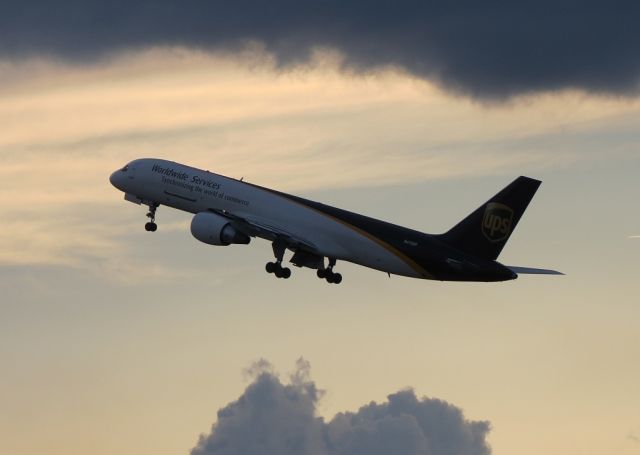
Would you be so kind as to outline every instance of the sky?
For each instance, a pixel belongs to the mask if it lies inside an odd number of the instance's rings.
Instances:
[[[640,118],[639,13],[637,3],[571,2],[460,2],[457,8],[424,2],[323,2],[314,6],[299,2],[158,2],[68,2],[55,8],[44,2],[3,2],[0,8],[0,364],[0,454],[241,454],[496,454],[631,455],[640,453],[640,314],[637,273],[640,248]],[[340,262],[343,284],[330,286],[305,269],[294,268],[291,280],[277,280],[263,272],[272,250],[266,241],[220,248],[198,243],[189,232],[190,215],[160,206],[156,234],[144,232],[145,209],[125,201],[107,179],[112,171],[137,157],[165,158],[281,190],[431,233],[444,232],[520,174],[544,181],[499,259],[504,264],[559,269],[565,276],[524,276],[507,283],[443,283],[392,276]]]

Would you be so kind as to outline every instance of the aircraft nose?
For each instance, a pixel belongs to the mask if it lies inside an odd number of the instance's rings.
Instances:
[[[121,171],[116,171],[111,174],[111,175],[109,179],[111,184],[118,189],[122,190],[123,174]]]

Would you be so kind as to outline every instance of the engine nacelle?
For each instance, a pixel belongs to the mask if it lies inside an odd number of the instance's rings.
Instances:
[[[248,244],[250,241],[250,237],[240,232],[233,227],[228,219],[214,213],[208,212],[201,212],[194,216],[191,223],[191,232],[194,237],[200,241],[211,245],[224,246],[231,244]]]

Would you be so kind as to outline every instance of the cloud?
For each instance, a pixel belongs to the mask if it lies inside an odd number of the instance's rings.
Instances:
[[[372,402],[355,412],[340,413],[328,422],[317,415],[316,406],[323,393],[309,377],[309,362],[300,359],[287,385],[281,382],[269,364],[264,361],[249,369],[256,377],[239,399],[218,411],[218,418],[210,433],[202,436],[190,455],[377,455],[483,455],[491,453],[486,439],[489,429],[489,422],[466,420],[461,409],[441,400],[426,398],[418,399],[413,390],[405,390],[389,395],[386,402],[379,404]]]
[[[487,109],[466,99],[454,99],[433,87],[390,71],[365,78],[346,77],[331,66],[300,73],[280,73],[202,52],[174,48],[121,55],[101,65],[77,66],[38,60],[0,64],[0,182],[0,202],[6,222],[0,233],[0,265],[48,264],[115,271],[125,251],[137,244],[145,209],[122,202],[122,195],[107,182],[110,173],[132,159],[146,156],[166,158],[288,192],[315,198],[309,191],[370,186],[374,198],[393,185],[472,176],[506,174],[504,181],[518,173],[537,175],[545,170],[563,168],[581,161],[637,155],[640,100],[601,99],[572,93],[542,96]],[[188,215],[162,208],[160,220],[164,236],[168,222],[188,222]],[[153,270],[158,259],[139,254],[146,266],[135,266],[146,273]],[[178,273],[186,264],[166,264]],[[325,202],[343,206],[341,201],[321,198]]]
[[[234,54],[249,47],[267,50],[281,67],[307,63],[317,49],[333,49],[343,56],[343,68],[358,72],[364,72],[392,66],[437,83],[450,90],[483,99],[499,99],[520,94],[569,88],[618,95],[638,94],[640,78],[640,60],[636,58],[640,48],[640,3],[628,0],[612,5],[602,1],[532,0],[513,2],[463,0],[456,2],[435,2],[412,0],[372,2],[361,0],[347,2],[335,0],[319,2],[241,0],[233,2],[159,0],[134,2],[119,0],[107,2],[96,0],[63,2],[5,0],[0,7],[0,57],[11,58],[38,55],[50,55],[78,61],[88,61],[124,50],[175,45]]]

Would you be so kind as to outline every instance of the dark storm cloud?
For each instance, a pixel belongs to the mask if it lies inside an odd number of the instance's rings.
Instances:
[[[6,57],[47,54],[80,61],[127,49],[161,45],[181,45],[215,51],[232,52],[251,42],[260,42],[282,67],[306,62],[312,50],[320,46],[336,49],[345,56],[344,67],[357,71],[368,71],[389,66],[400,68],[418,77],[435,81],[449,90],[485,99],[499,99],[518,94],[569,88],[609,94],[634,95],[638,93],[640,68],[640,1],[552,0],[506,1],[486,0],[432,1],[398,0],[389,1],[339,0],[312,1],[288,0],[181,1],[175,0],[70,0],[66,2],[6,0],[0,3],[0,55]]]
[[[489,455],[490,450],[485,438],[489,430],[488,422],[467,421],[459,408],[438,399],[418,399],[412,390],[405,390],[388,396],[388,401],[382,404],[370,403],[356,412],[341,413],[328,422],[316,416],[316,406],[321,394],[309,377],[309,364],[299,359],[297,371],[291,376],[289,384],[283,384],[270,369],[253,369],[257,376],[239,399],[219,411],[217,421],[209,435],[203,435],[190,455],[423,455]]]

